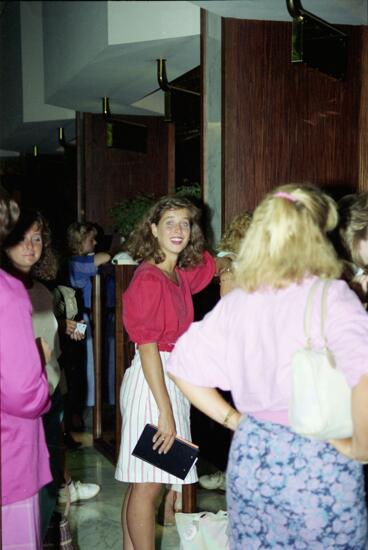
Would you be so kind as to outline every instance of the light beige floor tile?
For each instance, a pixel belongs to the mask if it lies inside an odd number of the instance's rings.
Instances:
[[[127,485],[114,480],[114,466],[103,456],[91,447],[86,446],[72,452],[68,452],[67,463],[73,479],[88,482],[94,482],[101,485],[101,491],[94,499],[72,505],[69,518],[76,550],[122,550],[122,539],[120,521],[120,514],[121,504]],[[165,527],[157,525],[156,534],[156,548],[163,550],[180,550],[179,537],[175,526]],[[225,495],[212,491],[198,490],[198,509],[216,512],[220,509],[226,509]]]

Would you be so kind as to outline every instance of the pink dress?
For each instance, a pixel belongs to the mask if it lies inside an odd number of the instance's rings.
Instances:
[[[51,480],[48,455],[41,417],[49,408],[50,403],[47,381],[34,340],[32,324],[30,300],[22,283],[0,269],[0,363],[1,463],[1,501],[3,512],[3,544],[5,548],[8,541],[17,541],[13,537],[16,531],[20,532],[28,523],[32,514],[28,506],[24,508],[24,515],[22,523],[22,512],[16,511],[17,523],[13,522],[12,504],[27,501],[31,502],[40,489]],[[34,548],[29,545],[24,548]]]
[[[144,262],[136,270],[130,285],[123,297],[123,321],[130,338],[138,345],[146,343],[157,343],[163,365],[165,381],[171,401],[178,435],[190,440],[190,404],[166,374],[166,363],[178,337],[186,331],[193,320],[193,311],[192,294],[199,292],[209,284],[215,272],[215,262],[209,254],[205,252],[203,264],[191,270],[176,269],[179,281],[178,286],[170,280],[154,265]],[[152,482],[182,484],[182,481],[130,455],[146,423],[157,424],[158,416],[157,405],[144,377],[139,355],[137,351],[130,367],[125,373],[120,394],[120,404],[123,423],[122,428],[122,439],[116,471],[116,479],[126,482]],[[192,483],[197,480],[196,473],[193,468],[183,483]]]

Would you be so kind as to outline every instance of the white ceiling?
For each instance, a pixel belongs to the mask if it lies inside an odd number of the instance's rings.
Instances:
[[[36,143],[41,153],[54,152],[57,148],[57,126],[65,126],[67,141],[75,138],[74,111],[101,113],[101,98],[108,95],[113,113],[156,115],[163,113],[163,99],[156,80],[156,58],[167,58],[168,79],[172,80],[198,65],[200,57],[199,47],[200,7],[223,17],[287,21],[291,19],[286,8],[286,0],[228,0],[181,2],[176,1],[64,2],[0,2],[0,47],[9,54],[0,58],[0,148],[29,153]],[[334,24],[366,25],[368,21],[368,0],[302,0],[303,7]]]

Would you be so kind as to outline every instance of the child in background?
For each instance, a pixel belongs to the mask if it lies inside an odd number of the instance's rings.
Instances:
[[[109,253],[103,252],[94,253],[96,242],[97,231],[95,225],[89,222],[83,223],[74,223],[70,225],[67,231],[68,247],[71,254],[68,263],[69,284],[72,288],[81,290],[82,312],[84,321],[87,325],[86,336],[84,343],[85,348],[84,363],[81,367],[84,376],[74,376],[70,383],[74,386],[80,382],[81,378],[86,377],[86,397],[81,404],[73,402],[74,409],[72,415],[72,430],[81,431],[84,429],[83,412],[84,406],[90,407],[95,405],[95,387],[94,372],[93,349],[93,338],[91,322],[92,280],[98,271],[98,267],[110,261],[111,257]]]

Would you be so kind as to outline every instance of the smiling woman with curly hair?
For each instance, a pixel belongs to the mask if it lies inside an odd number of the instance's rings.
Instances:
[[[127,249],[132,257],[140,263],[128,288],[123,296],[124,311],[123,318],[124,325],[131,339],[136,345],[136,352],[131,365],[124,374],[120,394],[120,404],[122,416],[122,435],[115,479],[131,484],[125,496],[122,514],[122,524],[124,535],[124,548],[143,548],[153,550],[155,546],[154,520],[155,506],[162,484],[179,485],[196,482],[197,478],[194,467],[184,481],[136,458],[131,453],[146,423],[153,423],[159,427],[155,439],[155,446],[161,453],[169,451],[177,434],[190,440],[190,418],[189,403],[166,376],[166,363],[178,337],[188,328],[194,317],[192,295],[204,289],[212,279],[215,269],[215,261],[204,249],[204,239],[198,223],[199,211],[189,200],[173,196],[167,196],[160,199],[134,231],[127,244]],[[167,500],[174,506],[176,497],[171,490]]]

